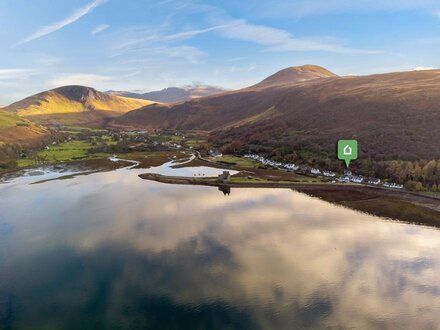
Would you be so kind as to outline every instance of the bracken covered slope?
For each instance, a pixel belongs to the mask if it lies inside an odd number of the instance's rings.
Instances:
[[[305,66],[283,70],[258,84],[244,89],[215,96],[198,99],[172,106],[153,105],[131,112],[111,121],[111,125],[121,127],[134,127],[187,130],[195,129],[208,130],[216,141],[225,142],[236,140],[247,143],[287,145],[293,147],[333,153],[338,139],[356,138],[359,142],[361,156],[384,159],[431,159],[440,158],[440,76],[439,70],[405,72],[353,77],[339,77],[322,68],[313,66]]]
[[[49,133],[47,129],[20,117],[14,114],[10,113],[0,110],[0,147],[5,144],[18,144],[28,146],[38,145],[43,139],[49,135]]]

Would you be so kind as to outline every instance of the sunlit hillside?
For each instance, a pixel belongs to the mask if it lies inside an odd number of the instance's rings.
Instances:
[[[0,110],[0,129],[17,126],[15,125],[20,124],[25,124],[30,122],[14,114],[10,113]]]
[[[119,96],[115,96],[108,100],[102,101],[104,100],[94,100],[89,103],[94,109],[99,110],[115,111],[124,113],[132,110],[140,108],[144,106],[150,105],[157,102],[155,102],[148,100],[135,99],[126,97]]]
[[[80,86],[66,86],[34,95],[3,108],[8,111],[14,112],[21,116],[28,117],[26,116],[79,113],[97,110],[98,111],[110,111],[120,113],[124,113],[154,103],[148,100],[135,99],[102,93],[92,88]]]
[[[30,145],[38,143],[42,138],[48,134],[48,130],[16,115],[0,110],[0,145],[10,143],[15,144]]]

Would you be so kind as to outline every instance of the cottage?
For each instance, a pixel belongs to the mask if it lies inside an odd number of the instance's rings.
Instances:
[[[330,171],[325,171],[325,169],[322,173],[324,176],[329,177],[335,177],[335,173],[334,173]]]
[[[376,185],[380,184],[381,180],[377,178],[369,178],[368,183],[369,184]]]
[[[211,156],[216,158],[221,157],[222,157],[222,153],[220,151],[213,149],[209,150],[210,157]]]
[[[350,178],[351,182],[356,183],[362,183],[364,180],[365,179],[361,176],[353,176]]]

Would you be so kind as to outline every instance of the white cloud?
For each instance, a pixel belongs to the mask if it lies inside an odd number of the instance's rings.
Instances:
[[[196,47],[190,45],[182,44],[181,41],[192,38],[198,35],[221,29],[225,26],[220,25],[202,29],[197,29],[189,30],[173,33],[167,33],[168,26],[165,25],[152,28],[137,28],[125,30],[114,44],[110,57],[124,56],[126,59],[134,55],[137,62],[140,59],[145,62],[155,61],[168,57],[169,58],[183,59],[191,63],[199,63],[200,58],[209,55]]]
[[[190,39],[198,35],[221,29],[226,26],[222,25],[214,26],[208,28],[189,30],[173,33],[166,33],[167,25],[157,27],[141,29],[138,28],[126,30],[121,36],[120,40],[115,43],[113,48],[123,52],[137,49],[141,49],[143,45],[147,44],[151,46],[152,44],[158,45],[176,43],[183,40]]]
[[[94,9],[100,5],[106,2],[108,0],[95,0],[85,6],[80,8],[75,11],[69,16],[62,20],[46,26],[44,26],[39,29],[34,33],[22,40],[13,45],[13,47],[24,44],[52,33],[62,28],[75,22],[85,15],[89,13]]]
[[[242,19],[238,20],[230,20],[229,24],[219,30],[220,35],[224,37],[238,40],[251,42],[267,46],[266,51],[276,51],[280,52],[291,51],[323,51],[339,53],[368,54],[375,54],[380,53],[380,51],[370,50],[354,49],[334,42],[333,43],[301,38],[295,38],[287,31],[267,26],[251,24]]]
[[[219,26],[214,26],[209,28],[194,30],[192,30],[184,31],[168,35],[161,37],[163,41],[164,40],[181,40],[191,38],[197,35],[202,34],[216,30],[222,29],[223,28],[227,26],[225,25],[217,25]]]
[[[201,58],[208,54],[192,46],[183,45],[181,46],[167,46],[159,48],[153,49],[153,52],[160,55],[177,58],[182,58],[194,64],[199,62]]]
[[[101,24],[97,26],[90,32],[91,35],[95,35],[101,32],[102,32],[110,27],[110,25],[106,24]]]
[[[430,70],[434,70],[437,68],[432,67],[418,66],[414,68],[413,71],[421,71]]]
[[[55,78],[51,80],[47,83],[50,87],[57,87],[69,85],[79,85],[90,86],[94,87],[100,83],[107,82],[113,80],[113,77],[100,75],[90,74],[65,74],[67,75],[62,75]]]
[[[35,70],[27,69],[18,69],[14,68],[16,69],[0,69],[0,80],[5,80],[14,79],[16,80],[25,79],[29,77],[34,74],[35,74]]]
[[[295,17],[301,17],[315,15],[321,15],[329,13],[365,13],[387,11],[391,12],[409,10],[425,10],[430,11],[434,8],[438,7],[438,0],[383,0],[379,1],[375,0],[328,0],[322,1],[300,0],[293,0],[289,1],[283,0],[273,0],[269,2],[255,0],[250,3],[246,2],[246,5],[255,13],[260,16]]]
[[[53,66],[58,65],[67,59],[64,57],[58,56],[54,56],[49,54],[41,53],[37,53],[34,55],[32,55],[34,63],[35,63],[37,67],[44,66]]]

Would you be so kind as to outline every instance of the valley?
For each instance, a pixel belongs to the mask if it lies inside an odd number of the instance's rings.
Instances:
[[[262,163],[249,157],[216,154],[208,147],[207,134],[195,133],[177,133],[172,131],[157,133],[142,131],[94,129],[73,126],[57,131],[58,139],[46,145],[40,150],[32,151],[16,160],[14,171],[36,168],[74,169],[81,172],[98,171],[107,171],[126,166],[123,162],[111,161],[115,157],[139,162],[137,169],[156,167],[170,161],[182,161],[193,155],[198,156],[181,165],[174,165],[173,168],[218,168],[238,173],[225,182],[219,183],[216,178],[206,178],[196,173],[190,177],[169,177],[152,173],[140,174],[140,178],[169,184],[213,186],[224,192],[242,188],[264,188],[291,189],[315,196],[344,206],[376,215],[409,222],[414,222],[434,226],[440,226],[439,218],[440,214],[440,195],[435,193],[430,196],[419,194],[410,194],[406,190],[400,191],[391,188],[377,187],[366,182],[360,184],[348,183],[339,179],[345,177],[344,173],[333,173],[333,177],[315,174],[310,167],[291,168],[276,162],[266,161]],[[15,176],[9,169],[9,178]]]
[[[67,86],[34,95],[2,109],[0,132],[2,158],[0,173],[30,168],[74,164],[87,168],[88,164],[95,170],[104,170],[118,166],[108,160],[115,156],[140,162],[139,167],[151,167],[189,154],[198,155],[187,166],[205,166],[225,168],[239,172],[226,183],[229,188],[250,187],[274,187],[310,191],[317,196],[357,209],[375,214],[404,220],[431,223],[440,210],[435,206],[440,197],[440,159],[438,142],[428,143],[427,139],[438,133],[434,128],[439,116],[436,104],[435,86],[440,85],[440,74],[436,71],[398,73],[360,77],[340,77],[321,67],[307,65],[284,69],[248,88],[171,103],[157,103],[139,96],[113,92],[103,93],[92,88],[80,86]],[[346,171],[342,161],[336,159],[335,143],[339,137],[358,139],[360,146],[360,158],[352,162],[351,171]],[[149,174],[143,178],[168,183],[210,185],[219,186],[215,180],[202,178],[168,178]],[[358,190],[373,198],[359,198],[360,203],[345,200],[347,190],[355,195]],[[423,109],[419,104],[419,89],[424,91]],[[399,203],[410,203],[406,206],[396,207]],[[29,136],[18,139],[24,132]],[[162,93],[175,93],[170,89]],[[382,195],[386,196],[386,207]]]

